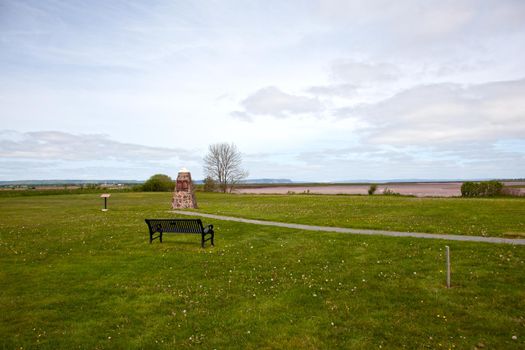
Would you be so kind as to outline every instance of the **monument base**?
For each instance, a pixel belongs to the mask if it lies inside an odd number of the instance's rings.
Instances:
[[[195,197],[193,193],[181,192],[177,192],[179,193],[176,193],[172,200],[172,208],[175,209],[193,208],[197,208]]]

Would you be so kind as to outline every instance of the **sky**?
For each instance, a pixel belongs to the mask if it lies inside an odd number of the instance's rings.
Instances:
[[[0,180],[57,179],[110,179],[143,180],[159,172],[175,177],[182,166],[190,170],[194,179],[203,179],[203,159],[210,144],[221,142],[234,143],[242,153],[244,167],[252,178],[284,178],[300,181],[347,181],[351,180],[525,178],[525,0],[433,0],[221,1],[102,1],[0,0]]]

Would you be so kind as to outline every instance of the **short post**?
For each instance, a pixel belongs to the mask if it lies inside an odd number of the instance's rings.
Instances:
[[[451,273],[450,254],[450,250],[449,246],[446,246],[446,259],[447,275],[446,280],[447,288],[450,288],[451,277]]]
[[[111,197],[110,196],[110,194],[103,194],[99,197],[104,198],[104,209],[103,207],[102,211],[106,211],[108,210],[107,207],[107,198]]]

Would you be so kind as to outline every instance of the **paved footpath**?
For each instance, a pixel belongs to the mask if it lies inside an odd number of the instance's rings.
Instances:
[[[520,245],[525,245],[525,239],[514,239],[494,237],[472,236],[441,234],[389,231],[379,230],[357,229],[323,226],[318,226],[278,222],[258,220],[218,215],[189,211],[173,210],[172,213],[191,216],[198,216],[220,220],[241,222],[251,224],[273,226],[304,230],[317,231],[333,232],[364,235],[377,235],[397,237],[410,237],[430,239],[438,239],[456,241],[464,241],[475,242],[494,243]]]

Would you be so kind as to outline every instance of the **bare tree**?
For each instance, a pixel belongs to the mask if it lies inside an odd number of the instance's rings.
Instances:
[[[242,157],[235,144],[221,143],[209,145],[208,152],[204,159],[204,171],[207,176],[215,180],[220,190],[225,193],[228,191],[231,192],[236,184],[248,176],[248,172],[241,167]]]

